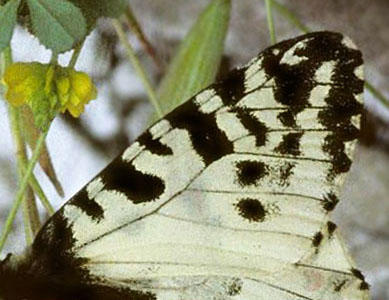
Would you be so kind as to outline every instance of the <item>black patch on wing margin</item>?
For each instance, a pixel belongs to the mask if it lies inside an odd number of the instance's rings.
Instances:
[[[4,261],[0,261],[0,280],[1,284],[0,297],[4,299],[14,299],[47,300],[54,299],[61,300],[72,299],[95,300],[121,300],[126,299],[149,300],[157,300],[156,295],[150,292],[143,292],[135,290],[109,287],[103,284],[99,284],[98,278],[92,278],[89,273],[83,266],[88,263],[87,259],[75,257],[74,249],[76,241],[73,234],[71,225],[63,215],[64,207],[47,222],[37,235],[31,248],[22,259],[14,260],[11,254]]]
[[[339,200],[335,193],[331,192],[330,192],[325,195],[323,204],[323,208],[328,212],[333,211],[336,206],[339,201]]]
[[[323,239],[323,235],[320,231],[318,232],[314,235],[312,242],[312,244],[316,249],[319,246]]]
[[[106,189],[117,191],[123,193],[135,204],[147,202],[156,200],[165,190],[165,185],[163,180],[156,176],[142,172],[136,169],[131,162],[124,161],[120,155],[100,174],[101,177]]]
[[[220,96],[223,102],[227,106],[233,105],[243,98],[245,94],[245,72],[247,68],[242,68],[240,69],[235,69],[229,72],[227,77],[218,83],[217,83],[212,86],[216,91],[218,96]]]
[[[151,153],[163,156],[172,155],[173,153],[172,149],[169,147],[161,143],[162,142],[158,139],[154,139],[149,131],[147,131],[141,135],[137,140],[139,144],[144,146],[146,150],[150,151]]]
[[[362,56],[359,50],[349,48],[342,43],[343,38],[341,34],[329,32],[316,32],[283,42],[267,49],[263,53],[263,61],[262,65],[268,78],[273,78],[275,82],[274,92],[275,100],[280,103],[289,107],[287,114],[283,113],[278,116],[279,120],[286,126],[291,127],[295,126],[297,114],[311,105],[309,101],[310,93],[317,83],[314,79],[315,72],[324,62],[335,61],[336,65],[331,78],[333,82],[328,96],[325,100],[329,105],[318,113],[319,122],[332,132],[327,136],[323,145],[323,149],[332,159],[332,167],[327,177],[330,182],[335,176],[348,171],[351,165],[351,160],[345,153],[344,143],[356,139],[360,131],[352,124],[351,117],[362,114],[362,104],[356,100],[355,95],[362,93],[364,82],[355,75],[354,70],[363,63]],[[305,46],[295,50],[294,55],[306,58],[295,65],[281,64],[280,61],[287,50],[302,40],[306,42]]]
[[[337,227],[338,226],[334,223],[330,221],[328,221],[327,224],[327,228],[329,236],[330,237],[332,237],[333,234]]]
[[[71,200],[71,204],[78,207],[79,208],[90,217],[94,220],[98,222],[103,218],[104,218],[104,211],[102,207],[93,199],[90,199],[86,190],[86,188],[84,188],[78,192]]]
[[[355,268],[352,268],[351,271],[353,275],[362,281],[359,288],[362,290],[366,290],[369,289],[369,284],[365,281],[365,277],[364,276],[361,272],[361,271]]]
[[[173,128],[180,128],[188,131],[194,149],[202,158],[205,164],[208,165],[224,156],[233,152],[233,144],[227,137],[224,131],[219,128],[216,122],[216,118],[215,114],[205,114],[199,111],[199,109],[193,101],[188,101],[171,112],[166,118],[170,123]]]

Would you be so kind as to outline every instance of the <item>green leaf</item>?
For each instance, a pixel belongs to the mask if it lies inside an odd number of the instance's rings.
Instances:
[[[227,32],[231,5],[230,0],[213,0],[204,10],[180,46],[178,52],[173,59],[164,78],[159,86],[158,93],[159,102],[164,113],[167,113],[186,100],[210,84],[214,81],[218,71],[220,62],[223,54],[224,42]]]
[[[7,3],[2,7],[0,9],[0,52],[1,52],[8,46],[12,36],[13,30],[15,26],[17,17],[17,11],[20,4],[20,0],[12,0]]]
[[[66,0],[26,0],[29,8],[33,33],[38,38],[41,43],[56,53],[64,52],[71,49],[78,42],[82,41],[86,35],[86,23],[82,13],[78,7]]]
[[[128,4],[128,0],[108,0],[110,1],[104,0],[70,0],[73,4],[79,7],[82,11],[87,23],[88,32],[93,29],[98,18],[103,17],[109,17],[116,18],[120,16],[124,11]]]

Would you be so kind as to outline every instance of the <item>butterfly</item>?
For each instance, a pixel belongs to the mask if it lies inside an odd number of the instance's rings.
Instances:
[[[348,254],[336,225],[329,218],[337,203],[342,184],[352,162],[352,156],[358,135],[363,102],[363,63],[361,53],[350,40],[338,33],[315,32],[281,42],[265,50],[243,67],[231,71],[225,79],[206,88],[153,125],[49,219],[37,235],[31,247],[21,256],[9,255],[0,263],[0,298],[4,300],[131,300],[200,300],[323,299],[369,299],[368,284]]]

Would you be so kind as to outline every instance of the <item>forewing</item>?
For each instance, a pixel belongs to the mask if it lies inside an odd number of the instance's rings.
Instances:
[[[68,202],[45,226],[39,234],[33,246],[34,252],[38,257],[42,247],[54,257],[67,257],[73,268],[82,270],[83,278],[93,278],[97,282],[119,286],[124,285],[142,291],[162,278],[170,278],[174,281],[189,278],[191,283],[222,289],[237,278],[245,282],[251,278],[261,278],[286,269],[311,255],[317,250],[327,215],[336,205],[341,184],[350,166],[359,128],[363,87],[361,54],[349,40],[337,33],[321,32],[306,35],[280,43],[267,49],[243,68],[232,71],[226,79],[209,87],[156,123],[90,183]],[[260,283],[251,282],[254,288]]]

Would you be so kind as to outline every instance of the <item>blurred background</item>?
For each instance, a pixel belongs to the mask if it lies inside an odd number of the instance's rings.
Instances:
[[[47,143],[57,175],[65,191],[65,198],[59,197],[39,167],[36,168],[36,175],[52,204],[57,208],[82,187],[140,134],[148,126],[153,109],[148,100],[141,83],[130,64],[109,20],[101,20],[97,29],[89,35],[76,65],[76,69],[89,73],[98,87],[99,97],[89,104],[79,120],[66,115],[56,118],[48,136]],[[347,180],[340,203],[334,213],[334,217],[358,265],[371,285],[373,300],[389,300],[389,104],[381,101],[368,92],[365,92],[366,109],[362,139],[358,147],[351,173]],[[328,30],[337,31],[349,36],[358,46],[364,56],[366,78],[384,95],[389,99],[389,2],[385,0],[336,0],[318,1],[285,0],[280,2],[311,30]],[[131,0],[131,5],[134,13],[153,48],[159,65],[147,54],[137,38],[128,30],[128,37],[153,83],[157,85],[176,48],[209,0],[190,1],[182,0]],[[231,19],[220,72],[220,76],[232,67],[242,65],[270,44],[264,2],[257,0],[232,1]],[[6,104],[0,100],[0,227],[4,223],[17,187],[14,148],[10,131]],[[14,61],[33,61],[48,62],[51,53],[38,44],[37,39],[18,27],[12,39]],[[274,20],[277,40],[287,39],[302,33],[274,8]],[[5,251],[20,252],[25,246],[21,216],[14,226],[14,230],[7,243]],[[67,64],[71,54],[67,53],[59,56],[59,63]]]

